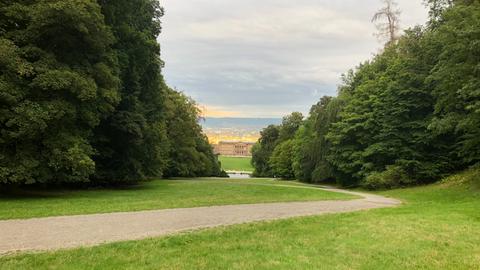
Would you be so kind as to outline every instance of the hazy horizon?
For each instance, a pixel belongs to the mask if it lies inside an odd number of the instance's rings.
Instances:
[[[273,124],[280,125],[282,120],[281,118],[256,118],[234,117],[206,117],[204,121],[199,121],[211,143],[217,143],[220,141],[238,141],[253,142],[257,141],[260,136],[260,131],[267,126]]]

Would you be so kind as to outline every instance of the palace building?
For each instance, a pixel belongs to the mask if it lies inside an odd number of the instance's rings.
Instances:
[[[226,141],[221,141],[217,144],[213,145],[215,153],[220,155],[227,156],[250,156],[252,155],[251,150],[252,152],[252,148],[255,143],[246,142]]]

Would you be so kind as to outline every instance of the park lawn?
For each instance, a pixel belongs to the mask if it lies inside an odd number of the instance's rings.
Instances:
[[[219,159],[222,165],[222,169],[226,171],[236,171],[249,172],[253,172],[254,170],[253,166],[251,164],[251,157],[235,157],[219,156]]]
[[[339,200],[357,198],[353,196],[324,191],[312,188],[304,189],[280,186],[282,182],[269,179],[247,179],[243,180],[233,179],[181,179],[177,180],[157,180],[132,187],[120,189],[72,190],[41,191],[37,190],[25,191],[18,194],[8,196],[0,194],[0,219],[17,219],[37,217],[116,212],[205,206],[255,203],[330,200]],[[295,186],[300,184],[293,182],[286,184]]]
[[[313,217],[297,218],[279,221],[257,223],[205,230],[197,232],[166,237],[109,244],[96,247],[34,254],[22,254],[0,258],[0,269],[383,269],[480,269],[480,188],[464,184],[439,184],[430,186],[383,192],[381,194],[402,199],[405,203],[399,207]]]

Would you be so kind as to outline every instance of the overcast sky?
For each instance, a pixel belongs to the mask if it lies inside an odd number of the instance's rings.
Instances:
[[[370,58],[382,46],[374,36],[375,28],[370,21],[372,16],[382,5],[380,0],[183,0],[160,0],[166,12],[163,22],[163,32],[159,39],[162,49],[162,59],[167,63],[163,72],[166,80],[169,85],[183,91],[205,107],[207,116],[258,117],[279,117],[294,111],[306,112],[322,95],[335,95],[341,74]],[[397,0],[402,11],[401,26],[405,28],[425,23],[427,15],[427,11],[422,4],[422,0]]]

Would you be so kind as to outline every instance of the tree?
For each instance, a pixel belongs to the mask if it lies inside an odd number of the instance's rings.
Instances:
[[[453,5],[454,0],[424,0],[425,5],[429,8],[430,24],[436,24],[441,17],[442,13],[447,9],[452,7]]]
[[[377,37],[382,40],[387,40],[387,45],[395,42],[398,38],[398,33],[400,29],[399,24],[399,18],[401,11],[397,7],[397,3],[393,0],[382,0],[385,6],[376,12],[373,17],[372,20],[373,23],[376,23],[376,27],[378,31]]]
[[[283,118],[282,123],[280,127],[279,138],[278,137],[280,143],[281,142],[291,139],[293,139],[297,131],[303,123],[303,117],[302,113],[298,112],[293,112],[293,113]]]
[[[98,126],[100,121],[112,113],[119,101],[116,57],[111,48],[114,39],[111,32],[105,23],[100,7],[95,1],[54,0],[50,1],[20,1],[2,1],[0,23],[0,150],[0,182],[5,184],[86,182],[95,171],[96,165],[93,159],[95,151],[91,143],[94,128]]]
[[[341,91],[339,97],[345,104],[340,115],[340,120],[333,124],[327,135],[327,139],[331,142],[332,146],[331,152],[328,159],[338,172],[336,179],[338,183],[347,186],[358,185],[364,176],[362,170],[364,163],[361,153],[371,142],[373,134],[378,134],[379,130],[375,117],[373,117],[374,106],[377,106],[376,98],[380,95],[378,93],[383,87],[374,84],[385,67],[384,58],[378,57],[372,61],[366,62],[359,66],[350,80],[348,85],[341,87]]]
[[[441,140],[429,132],[428,125],[433,113],[434,100],[429,87],[424,83],[430,71],[435,64],[433,52],[425,53],[425,41],[420,27],[409,31],[401,38],[397,44],[390,46],[370,63],[362,66],[358,73],[370,73],[369,77],[362,74],[363,82],[355,86],[351,95],[347,99],[347,104],[341,114],[341,120],[334,124],[329,135],[333,142],[333,152],[331,156],[331,160],[338,170],[345,174],[345,179],[339,178],[339,182],[351,184],[360,184],[372,174],[381,173],[389,168],[409,177],[405,178],[398,178],[418,183],[432,181],[448,168],[448,161],[442,148]],[[405,182],[392,183],[392,186],[410,184]],[[389,175],[393,176],[399,173]]]
[[[417,27],[407,30],[403,36],[393,39],[394,20],[388,20],[392,12],[393,2],[387,1],[387,7],[376,14],[376,18],[387,17],[390,43],[376,56],[343,76],[344,85],[340,86],[338,98],[323,97],[311,110],[310,114],[296,133],[292,143],[291,131],[284,141],[279,139],[270,160],[273,173],[281,177],[290,177],[291,169],[301,181],[321,181],[332,177],[342,186],[362,186],[373,189],[397,187],[431,182],[480,162],[480,75],[479,71],[480,1],[429,1],[435,18],[425,27]],[[293,160],[289,159],[293,152]]]
[[[328,159],[331,149],[331,142],[328,140],[327,135],[331,128],[333,123],[337,122],[339,113],[343,107],[341,99],[325,96],[316,104],[311,108],[309,116],[305,122],[304,126],[299,130],[295,139],[294,156],[293,166],[295,171],[295,176],[302,181],[318,183],[322,181],[335,179],[335,173],[333,167]]]
[[[156,0],[118,0],[114,1],[100,1],[107,24],[112,28],[116,41],[114,46],[119,62],[121,85],[120,89],[121,101],[113,114],[102,122],[95,132],[97,154],[95,160],[97,166],[96,181],[101,182],[130,182],[145,179],[150,176],[161,176],[168,163],[168,143],[164,104],[166,87],[161,74],[161,68],[163,64],[160,58],[160,49],[157,38],[161,30],[160,19],[164,12]]]
[[[252,149],[252,165],[255,169],[253,175],[259,177],[273,177],[273,172],[270,166],[269,161],[272,154],[277,144],[279,136],[280,130],[278,126],[274,125],[270,125],[262,130],[260,134],[261,135],[259,140]]]
[[[478,42],[480,34],[480,3],[476,1],[456,1],[453,7],[450,0],[448,8],[441,13],[440,22],[434,26],[434,30],[429,33],[429,43],[437,56],[438,60],[427,81],[432,88],[436,99],[435,112],[430,127],[435,134],[450,138],[452,162],[461,168],[480,162],[480,71],[479,67],[480,59]]]
[[[255,169],[253,175],[259,177],[274,177],[276,172],[279,170],[281,165],[285,165],[285,163],[272,163],[271,159],[278,146],[287,141],[292,141],[288,143],[290,154],[293,154],[293,140],[297,132],[303,123],[303,115],[297,111],[293,113],[284,117],[281,125],[279,126],[271,125],[263,130],[259,140],[252,150],[252,165]],[[290,156],[289,163],[287,170],[293,175],[293,160]],[[283,174],[279,177],[291,178],[290,174],[287,176]],[[285,154],[285,144],[281,151]],[[276,164],[275,172],[272,164]],[[280,151],[276,153],[280,155]]]
[[[269,160],[269,163],[272,169],[273,175],[274,177],[289,180],[295,177],[292,165],[293,163],[293,150],[294,144],[293,140],[288,140],[281,143],[276,147]]]
[[[166,124],[168,128],[167,133],[169,144],[168,164],[164,174],[167,177],[189,177],[212,176],[224,176],[225,174],[221,169],[217,156],[213,153],[213,149],[198,122],[200,117],[200,111],[195,101],[181,93],[172,89],[168,89],[165,105],[166,113]]]
[[[160,58],[160,46],[156,41],[161,29],[160,21],[163,11],[157,0],[54,0],[50,1],[4,0],[0,8],[0,114],[0,184],[68,183],[89,182],[96,184],[108,184],[136,182],[154,176],[162,176],[166,171],[169,176],[218,176],[222,174],[217,157],[198,123],[198,109],[191,99],[167,87],[161,74],[163,63]]]

